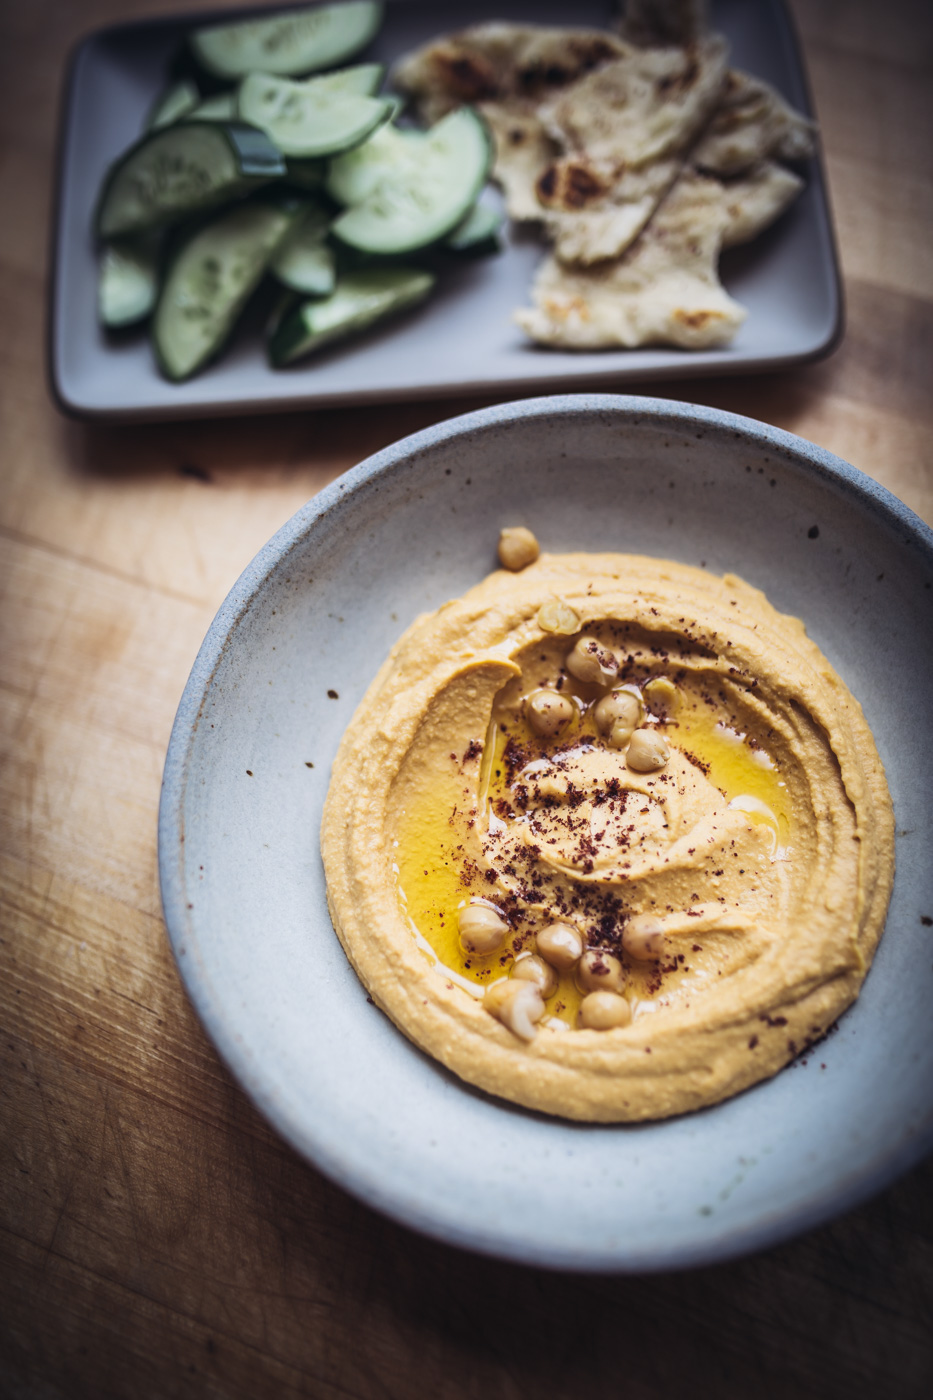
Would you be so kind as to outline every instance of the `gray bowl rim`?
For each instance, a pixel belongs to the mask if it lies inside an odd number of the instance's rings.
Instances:
[[[546,1244],[534,1251],[507,1245],[497,1247],[475,1239],[468,1229],[441,1222],[407,1202],[400,1202],[378,1174],[340,1156],[326,1141],[315,1141],[315,1128],[297,1124],[275,1104],[222,1003],[198,975],[196,960],[185,956],[186,947],[198,940],[184,897],[183,809],[189,765],[204,701],[238,627],[269,578],[317,521],[414,455],[502,424],[543,417],[616,413],[621,420],[651,420],[660,426],[705,428],[737,434],[792,458],[796,466],[830,483],[873,516],[880,527],[900,533],[933,570],[933,530],[892,492],[847,461],[795,434],[748,417],[712,407],[656,397],[594,393],[547,395],[490,406],[448,418],[396,441],[345,472],[308,501],[272,537],[245,568],[217,612],[196,657],[177,710],[166,755],[158,820],[158,867],[164,918],[176,966],[190,1001],[220,1058],[265,1120],[305,1159],[343,1189],[391,1218],[441,1242],[518,1263],[570,1272],[643,1273],[707,1266],[762,1250],[824,1223],[876,1195],[933,1150],[933,1114],[926,1130],[907,1139],[899,1148],[869,1155],[839,1190],[827,1191],[789,1210],[770,1212],[754,1229],[744,1228],[692,1248],[667,1247],[658,1258],[619,1263],[550,1257]]]

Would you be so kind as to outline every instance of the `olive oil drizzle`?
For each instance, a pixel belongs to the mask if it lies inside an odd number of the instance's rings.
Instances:
[[[464,869],[464,833],[471,819],[480,827],[499,820],[494,811],[497,800],[508,797],[506,750],[510,742],[521,747],[531,761],[536,756],[544,758],[571,744],[605,743],[593,720],[594,701],[573,694],[573,682],[563,691],[578,701],[578,714],[558,740],[548,742],[535,735],[518,710],[510,709],[504,714],[494,707],[481,757],[476,810],[464,811],[462,775],[447,783],[441,778],[428,799],[400,816],[393,862],[400,901],[418,947],[443,977],[477,996],[507,973],[523,949],[508,942],[499,952],[483,958],[465,953],[459,942],[457,911],[482,891],[472,887]],[[791,810],[788,788],[773,757],[748,733],[725,722],[705,699],[679,689],[680,702],[671,716],[646,714],[645,724],[658,724],[670,743],[700,762],[709,779],[731,806],[744,812],[752,822],[766,824],[773,836],[771,860],[790,859]],[[573,1024],[582,996],[566,973],[548,1004],[549,1017]],[[649,980],[637,966],[630,977],[637,1013],[656,1009],[649,997],[639,996]]]

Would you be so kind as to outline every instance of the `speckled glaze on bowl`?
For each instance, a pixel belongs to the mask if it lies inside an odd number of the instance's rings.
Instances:
[[[166,922],[183,980],[208,1033],[251,1099],[288,1141],[331,1178],[379,1210],[440,1239],[510,1259],[569,1269],[643,1271],[710,1263],[766,1245],[818,1223],[884,1186],[933,1146],[933,927],[933,811],[933,534],[907,508],[859,471],[797,437],[718,410],[654,399],[582,394],[529,400],[467,414],[412,436],[365,461],[322,492],[278,532],[237,582],[206,636],[182,699],[168,752],[160,820],[160,869]],[[317,834],[330,766],[342,731],[389,646],[414,616],[458,594],[493,568],[500,526],[530,525],[546,550],[633,550],[740,575],[763,589],[780,610],[797,614],[863,705],[887,771],[898,827],[896,880],[887,929],[861,997],[821,1046],[771,1080],[709,1110],[647,1126],[584,1126],[529,1113],[468,1088],[414,1048],[368,1000],[336,940],[327,913]]]

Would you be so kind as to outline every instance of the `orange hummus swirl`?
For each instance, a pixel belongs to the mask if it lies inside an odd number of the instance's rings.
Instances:
[[[775,1073],[825,1032],[858,995],[883,927],[895,869],[893,813],[881,762],[860,706],[796,619],[776,612],[761,592],[738,579],[640,555],[543,555],[518,574],[501,571],[408,628],[375,678],[339,746],[324,812],[322,846],[331,916],[347,955],[374,1001],[411,1040],[465,1080],[509,1101],[571,1119],[609,1122],[661,1118],[715,1103]],[[629,1022],[595,1030],[581,1022],[572,974],[551,977],[545,1013],[524,1039],[490,1012],[486,989],[508,977],[554,923],[574,929],[585,947],[620,963]],[[615,686],[639,698],[645,732],[662,740],[664,765],[645,772],[594,723],[597,704]],[[473,903],[496,910],[506,936],[492,953],[475,955],[456,941],[458,913]],[[580,682],[568,667],[568,653],[582,636],[614,658],[612,679]],[[571,716],[560,732],[543,739],[528,726],[529,696],[544,691]],[[664,955],[646,963],[630,957],[626,929],[647,918],[663,931]]]

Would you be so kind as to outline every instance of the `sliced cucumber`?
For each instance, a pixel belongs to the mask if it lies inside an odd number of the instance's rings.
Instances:
[[[459,108],[445,117],[418,141],[418,161],[414,168],[389,170],[360,202],[352,204],[335,222],[331,231],[343,242],[361,251],[394,255],[424,247],[445,237],[462,220],[476,200],[488,174],[492,155],[491,141],[485,123],[470,108]]]
[[[241,119],[265,131],[284,155],[307,158],[325,156],[346,150],[362,142],[378,126],[388,119],[391,109],[385,100],[342,91],[329,85],[327,78],[313,78],[301,83],[258,72],[244,78],[238,92],[238,112]]]
[[[98,311],[101,324],[109,328],[120,328],[135,324],[147,317],[155,306],[158,289],[158,246],[153,240],[121,240],[103,247],[100,258],[98,288]]]
[[[172,124],[180,120],[196,108],[200,101],[200,93],[193,82],[187,79],[172,84],[156,101],[147,119],[145,126],[145,131],[153,131]]]
[[[273,254],[296,220],[295,207],[261,200],[242,204],[225,212],[198,231],[179,249],[165,278],[153,321],[153,341],[158,363],[167,377],[176,381],[189,377],[216,355],[224,346],[247,300],[261,278]]]
[[[498,250],[501,246],[500,235],[505,217],[501,211],[486,205],[476,204],[444,240],[444,246],[454,251],[478,255]]]
[[[189,115],[188,120],[209,121],[236,121],[238,117],[236,93],[221,93],[208,98],[196,106]]]
[[[332,215],[319,204],[311,204],[292,231],[276,251],[269,265],[269,270],[284,286],[308,296],[328,296],[334,289],[336,276],[334,251],[326,241]]]
[[[265,133],[246,125],[186,121],[147,134],[111,168],[102,192],[96,215],[96,232],[103,239],[160,226],[233,198],[286,173],[285,161]]]
[[[330,73],[320,75],[314,80],[321,88],[334,92],[341,92],[348,95],[373,96],[377,94],[385,74],[385,66],[378,63],[365,63],[342,68]]]
[[[292,76],[318,71],[344,62],[371,41],[381,24],[383,5],[366,0],[356,0],[352,3],[322,5],[281,13],[255,20],[223,25],[214,25],[196,30],[189,41],[198,63],[215,76],[234,80],[256,71]]]
[[[319,348],[363,329],[381,319],[424,300],[437,281],[433,274],[412,267],[394,266],[390,267],[359,269],[340,278],[332,295],[323,300],[303,302],[285,315],[270,340],[269,351],[272,364],[277,367],[287,365]]]
[[[411,129],[400,129],[390,122],[381,126],[365,141],[351,150],[333,158],[329,164],[325,183],[327,191],[338,203],[347,206],[358,204],[371,195],[386,178],[405,178],[417,171],[425,133]]]

